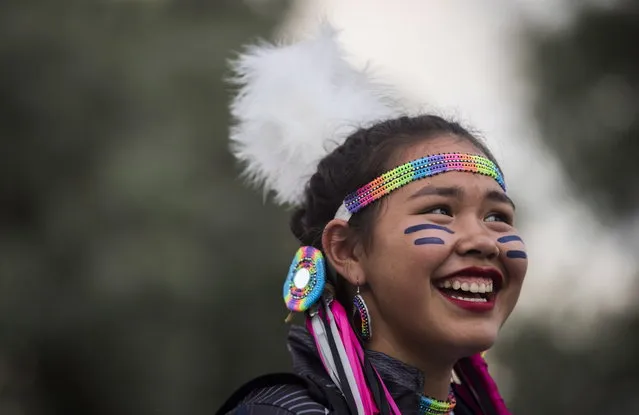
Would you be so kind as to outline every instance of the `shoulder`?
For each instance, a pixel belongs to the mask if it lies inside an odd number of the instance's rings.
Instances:
[[[220,409],[216,415],[283,415],[300,414],[313,415],[330,413],[327,409],[335,406],[337,401],[334,397],[335,391],[329,390],[328,385],[313,379],[309,376],[302,376],[289,373],[274,373],[261,376],[250,381],[236,390]]]
[[[282,384],[257,389],[252,392],[241,401],[236,408],[226,414],[231,415],[290,415],[294,414],[315,415],[324,415],[330,413],[326,408],[311,397],[308,389],[296,384]]]

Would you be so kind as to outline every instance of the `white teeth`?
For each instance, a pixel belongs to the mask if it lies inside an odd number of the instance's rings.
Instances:
[[[450,296],[453,298],[459,300],[471,302],[487,302],[487,299],[485,298],[468,298],[456,296]]]
[[[457,290],[474,293],[492,293],[494,289],[492,281],[488,283],[466,282],[461,282],[458,280],[450,280],[448,279],[444,281],[437,282],[437,287],[441,288]]]

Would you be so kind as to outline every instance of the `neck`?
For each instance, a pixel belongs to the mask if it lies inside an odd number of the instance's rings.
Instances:
[[[421,366],[419,367],[424,373],[424,389],[423,391],[424,395],[440,400],[447,400],[449,393],[451,380],[451,376],[454,364],[445,367],[437,368],[430,367],[430,368]]]

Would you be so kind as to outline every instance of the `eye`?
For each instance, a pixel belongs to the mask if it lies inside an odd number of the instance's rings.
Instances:
[[[442,206],[437,206],[439,207],[430,208],[420,211],[420,214],[430,214],[452,216],[452,211],[453,210],[448,207]]]
[[[513,221],[512,217],[509,215],[503,213],[493,212],[486,216],[484,219],[485,222],[501,222],[505,223],[509,225],[512,225]]]

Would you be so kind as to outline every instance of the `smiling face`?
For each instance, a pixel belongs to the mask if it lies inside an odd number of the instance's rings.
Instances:
[[[417,365],[424,354],[448,360],[455,359],[485,350],[493,344],[500,328],[513,309],[518,299],[527,267],[523,244],[513,224],[515,207],[496,181],[484,175],[461,172],[449,172],[412,182],[385,197],[375,220],[371,244],[365,249],[360,249],[356,259],[346,270],[348,280],[358,279],[372,319],[373,335],[368,347]],[[397,165],[432,154],[457,152],[483,155],[468,141],[456,137],[445,136],[418,142],[398,155]]]

